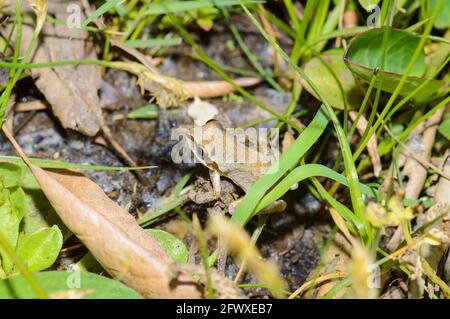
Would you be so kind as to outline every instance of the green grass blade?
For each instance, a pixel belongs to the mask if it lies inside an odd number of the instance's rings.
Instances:
[[[348,186],[348,181],[344,176],[325,166],[320,164],[306,164],[298,167],[293,170],[266,195],[264,197],[258,205],[255,211],[260,211],[274,201],[280,198],[295,184],[311,177],[325,177],[333,180],[345,186]],[[365,194],[372,197],[378,197],[377,192],[368,186],[360,183],[361,191]]]
[[[81,27],[82,29],[86,27],[92,22],[104,14],[112,8],[117,6],[119,2],[123,1],[121,0],[108,0],[102,5],[98,8],[88,17],[86,19],[82,24]]]
[[[250,12],[246,6],[240,1],[241,6],[247,15],[265,38],[289,64],[290,67],[301,77],[308,83],[323,103],[334,126],[339,142],[345,166],[345,173],[349,183],[350,195],[353,208],[359,219],[364,220],[365,226],[368,234],[371,230],[371,227],[365,216],[365,206],[359,186],[359,181],[357,172],[350,147],[345,133],[335,113],[330,104],[324,95],[294,62],[289,57],[283,49],[277,44]]]
[[[144,13],[147,15],[156,15],[185,12],[191,11],[213,6],[222,7],[239,5],[239,0],[222,0],[218,1],[212,0],[196,0],[194,1],[171,1],[173,2],[162,1],[159,3],[150,5],[149,9]],[[248,4],[261,3],[266,2],[262,0],[248,0],[244,2]]]
[[[43,159],[29,158],[32,164],[42,168],[59,169],[82,169],[89,170],[108,171],[131,170],[138,170],[145,169],[156,168],[156,166],[150,166],[128,167],[117,167],[96,165],[72,163],[56,160]],[[22,159],[20,157],[12,156],[0,156],[0,162],[6,163],[10,163],[22,166],[26,166]]]
[[[318,139],[324,131],[329,121],[325,108],[322,106],[315,116],[311,123],[304,130],[297,139],[283,155],[279,158],[276,171],[270,174],[265,175],[253,184],[237,208],[232,217],[231,220],[244,226],[252,217],[258,204],[268,190],[290,170],[294,168],[298,164],[300,160]]]
[[[173,46],[181,44],[182,40],[181,38],[177,37],[173,38],[163,38],[159,39],[157,38],[153,39],[139,40],[133,40],[125,41],[124,44],[129,47],[136,48],[145,48],[162,47],[166,47]]]

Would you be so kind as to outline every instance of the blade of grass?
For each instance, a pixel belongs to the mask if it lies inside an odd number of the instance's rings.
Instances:
[[[11,95],[14,86],[17,73],[18,73],[16,68],[12,68],[9,74],[9,78],[5,89],[2,93],[0,100],[1,104],[0,105],[0,129],[2,126],[4,117]],[[22,1],[16,1],[16,14],[13,26],[17,28],[17,36],[15,45],[14,50],[13,59],[13,63],[17,63],[19,57],[21,44],[22,34],[22,24],[21,11]]]
[[[320,91],[295,63],[294,64],[281,47],[269,36],[243,3],[239,0],[240,4],[244,11],[266,40],[270,42],[273,47],[275,47],[278,52],[289,64],[297,73],[299,76],[303,77],[308,84],[314,91],[323,103],[333,124],[336,131],[341,148],[341,150],[344,160],[346,177],[349,181],[350,196],[351,198],[353,208],[359,219],[364,221],[366,231],[370,238],[371,227],[365,215],[365,206],[359,186],[359,181],[356,169],[355,164],[352,158],[352,153],[344,132],[329,102]]]
[[[149,7],[146,12],[146,15],[158,15],[176,13],[191,11],[213,6],[221,7],[238,5],[239,4],[238,0],[219,0],[221,1],[213,0],[197,0],[193,1],[175,1],[169,2],[161,1],[161,3],[154,4]],[[247,0],[246,3],[251,4],[260,3],[264,3],[264,0]]]
[[[90,15],[86,18],[84,22],[82,23],[81,28],[82,29],[86,27],[92,22],[103,15],[104,14],[112,8],[118,6],[119,2],[123,2],[123,0],[108,0],[98,8]]]
[[[312,121],[305,129],[284,154],[282,154],[278,161],[276,171],[265,175],[253,184],[244,197],[242,201],[238,206],[231,219],[234,222],[244,225],[254,216],[255,210],[258,204],[268,190],[290,170],[296,166],[300,160],[318,139],[326,128],[329,120],[326,112],[325,107],[321,107]]]
[[[104,166],[85,164],[80,164],[67,162],[56,160],[43,159],[29,158],[32,164],[42,168],[59,169],[82,169],[89,170],[108,171],[131,170],[137,170],[155,168],[158,166],[150,166],[128,167],[120,167]],[[6,156],[0,155],[0,162],[6,163],[10,163],[22,166],[26,166],[22,159],[20,157],[12,156]]]
[[[272,188],[268,194],[264,196],[258,205],[255,211],[260,211],[276,200],[280,198],[295,184],[312,177],[325,177],[333,180],[345,186],[349,186],[347,180],[344,176],[325,166],[320,164],[305,164],[294,169],[276,185]],[[363,193],[369,196],[377,198],[379,195],[375,190],[361,183],[360,184]]]
[[[295,123],[283,116],[275,112],[271,109],[256,99],[244,89],[238,85],[225,73],[221,69],[198,45],[192,38],[186,30],[180,23],[177,17],[173,15],[169,15],[170,18],[173,24],[177,29],[181,36],[184,38],[186,42],[190,44],[201,60],[210,67],[226,81],[233,85],[237,92],[238,92],[255,104],[280,120],[291,126],[295,129],[300,132],[301,128]]]
[[[241,36],[234,23],[230,19],[230,15],[226,9],[222,9],[222,13],[224,16],[230,30],[244,53],[249,61],[252,65],[258,72],[273,88],[279,92],[283,92],[284,90],[282,88],[273,78],[267,71],[266,72],[260,63],[259,64],[258,58],[245,43],[245,42]]]
[[[124,42],[124,44],[130,47],[135,48],[149,48],[158,47],[165,46],[163,47],[173,46],[181,44],[182,40],[181,38],[177,37],[175,38],[160,38],[141,40],[129,40]]]

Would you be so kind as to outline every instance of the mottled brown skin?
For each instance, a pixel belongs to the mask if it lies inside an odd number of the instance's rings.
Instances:
[[[201,164],[209,169],[211,182],[213,187],[213,197],[220,197],[221,189],[220,177],[223,176],[231,180],[245,192],[261,177],[270,169],[271,163],[263,162],[259,160],[260,156],[257,149],[244,144],[235,142],[235,136],[231,134],[227,134],[218,121],[211,120],[202,127],[201,136],[196,135],[194,128],[189,130],[188,137],[195,143],[191,150]],[[273,203],[260,212],[265,214],[284,211],[286,204],[284,201],[280,200]],[[234,154],[244,154],[247,162],[241,163],[232,160],[231,156],[237,156]],[[229,212],[232,213],[237,206],[241,199],[239,199],[229,205]],[[218,145],[222,145],[222,153],[217,152]],[[204,156],[202,157],[197,153],[200,148],[203,152]]]

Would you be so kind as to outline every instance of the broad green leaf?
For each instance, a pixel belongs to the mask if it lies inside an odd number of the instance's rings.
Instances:
[[[30,271],[38,271],[46,269],[54,263],[61,249],[63,241],[62,233],[56,225],[50,228],[44,228],[28,236],[22,241],[20,241],[17,249],[18,255],[27,265]]]
[[[24,217],[27,212],[26,197],[25,193],[21,187],[17,186],[10,189],[10,200],[12,207],[12,208],[17,216],[21,219]]]
[[[450,28],[450,1],[446,0],[442,0],[442,6],[440,11],[436,19],[434,26],[439,29],[445,29]],[[436,5],[438,0],[431,0],[431,8],[429,9],[433,10]]]
[[[22,176],[24,172],[24,168],[20,166],[16,165],[12,163],[0,163],[0,184],[4,187],[8,188],[19,185],[22,178]]]
[[[304,72],[314,84],[327,99],[332,106],[338,109],[344,109],[344,99],[346,99],[349,108],[354,108],[360,104],[361,98],[361,93],[351,71],[346,66],[342,59],[342,55],[335,53],[329,53],[311,59],[304,67]],[[307,91],[319,99],[306,81],[302,79],[301,82]]]
[[[165,231],[157,229],[147,229],[146,231],[155,239],[172,259],[177,262],[181,264],[186,264],[188,260],[189,254],[187,249],[184,243],[171,234]]]
[[[445,120],[440,124],[439,129],[439,133],[443,135],[446,139],[450,141],[450,118],[446,120]]]
[[[51,298],[65,298],[71,295],[86,299],[143,299],[140,295],[132,289],[127,287],[118,281],[94,274],[83,272],[63,272],[52,271],[48,272],[42,272],[34,273],[33,275],[37,282],[49,296]],[[0,299],[27,299],[36,298],[36,295],[23,276],[19,275],[15,275],[4,280],[0,280]]]
[[[345,62],[352,72],[369,83],[375,73],[378,74],[376,86],[389,93],[393,93],[397,85],[406,71],[412,54],[416,49],[420,41],[420,37],[412,33],[393,29],[385,26],[384,28],[374,29],[359,35],[354,39],[347,51],[344,58]],[[426,80],[423,76],[426,70],[425,59],[425,53],[421,52],[400,93],[402,95],[406,95],[410,93]],[[416,99],[421,101],[429,99],[436,95],[438,91],[443,85],[441,82],[433,79],[417,94]],[[385,60],[383,72],[379,72],[382,68],[383,50],[383,41],[385,35],[386,37],[386,43]]]
[[[23,191],[20,187],[15,187],[13,188],[0,190],[0,231],[8,243],[14,248],[16,247],[19,237],[20,223],[25,212],[25,199]],[[13,266],[13,262],[11,258],[0,245],[0,254],[2,258],[2,267],[7,273],[11,271]]]
[[[19,236],[20,218],[12,212],[11,208],[7,205],[0,206],[0,231],[8,243],[15,249]],[[3,269],[8,273],[12,270],[13,265],[13,261],[10,256],[6,252],[2,246],[0,246],[0,252],[2,264]]]
[[[381,1],[379,0],[359,0],[360,5],[367,11],[373,9],[374,6],[379,5],[377,4]]]

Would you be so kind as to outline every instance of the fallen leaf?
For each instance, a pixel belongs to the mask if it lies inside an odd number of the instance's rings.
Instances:
[[[100,129],[102,116],[99,98],[97,93],[100,87],[101,81],[100,67],[93,65],[81,65],[77,66],[68,66],[49,68],[31,68],[31,74],[35,81],[36,85],[43,94],[51,106],[54,113],[64,127],[78,131],[89,136],[95,135]],[[75,32],[64,24],[45,23],[43,33],[34,53],[32,63],[44,63],[56,61],[90,59],[88,60],[97,60],[97,55],[92,44],[87,41],[88,32],[84,31]],[[54,3],[49,7],[57,20],[66,21],[70,15],[66,11],[67,4],[59,3],[60,8]],[[31,41],[34,31],[32,27],[24,25],[23,30],[22,49],[22,55]]]
[[[80,173],[68,170],[44,170],[31,164],[10,133],[5,131],[6,135],[24,160],[41,186],[43,191],[65,225],[81,240],[94,256],[111,275],[146,297],[187,298],[203,298],[202,290],[189,273],[174,263],[157,242],[140,227],[131,215],[106,196],[99,186]]]

